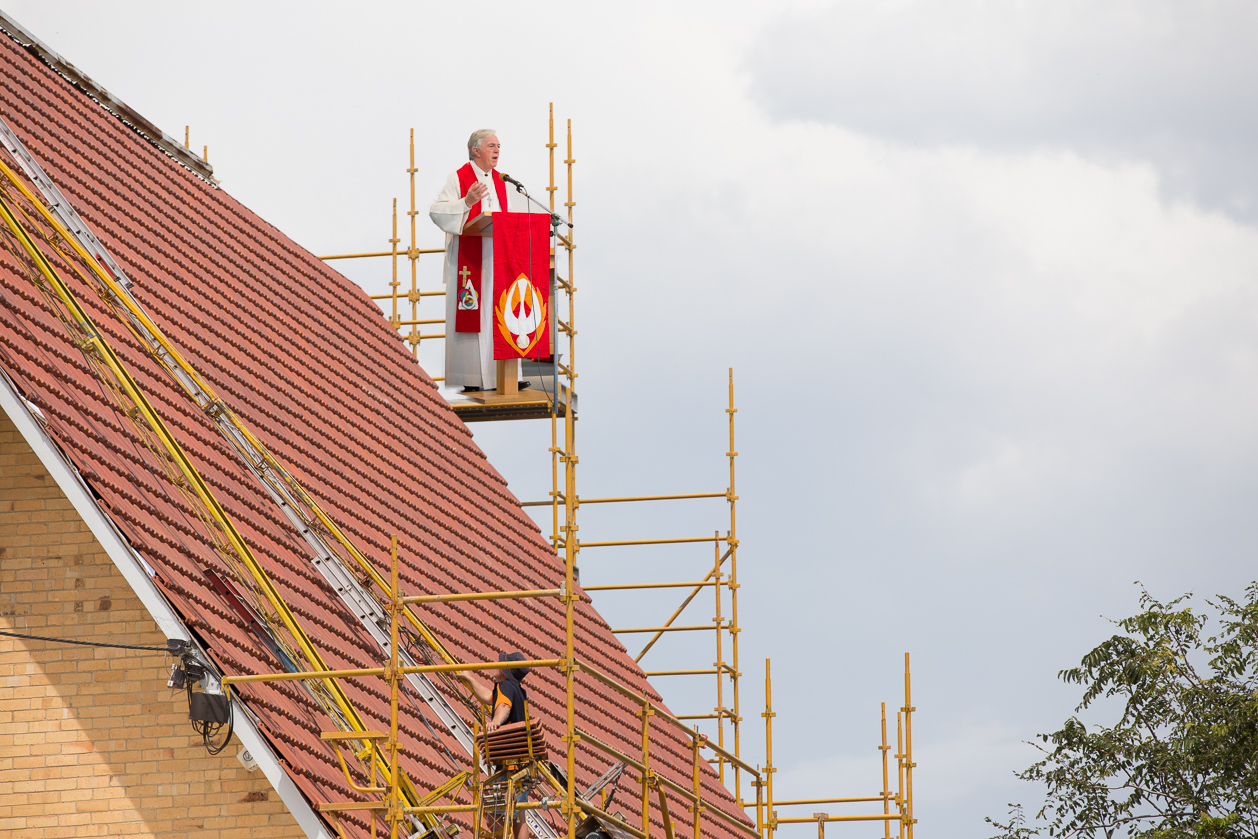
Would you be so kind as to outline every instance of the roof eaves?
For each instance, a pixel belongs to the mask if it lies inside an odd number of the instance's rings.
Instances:
[[[0,407],[13,423],[93,534],[164,635],[168,638],[195,642],[190,631],[151,579],[147,563],[135,553],[101,509],[76,469],[51,439],[6,371],[0,368]],[[256,726],[252,715],[237,703],[234,718],[234,733],[256,761],[288,810],[309,839],[334,839],[323,821],[313,810]]]
[[[77,88],[165,153],[212,185],[217,186],[219,182],[213,175],[213,167],[123,102],[29,32],[4,11],[0,10],[0,30]]]

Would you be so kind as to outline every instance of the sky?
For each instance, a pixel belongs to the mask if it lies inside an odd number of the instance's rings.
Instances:
[[[982,818],[1039,796],[1012,775],[1035,758],[1026,740],[1062,725],[1080,696],[1056,679],[1138,608],[1139,582],[1155,596],[1239,594],[1252,579],[1258,536],[1258,328],[1258,5],[1222,2],[634,3],[116,3],[7,1],[5,11],[172,137],[189,124],[193,148],[206,146],[222,188],[316,254],[386,249],[392,198],[408,209],[407,132],[415,130],[420,247],[442,242],[423,212],[479,127],[498,129],[503,169],[543,195],[548,102],[573,128],[579,393],[578,484],[582,497],[723,491],[727,482],[727,369],[734,368],[737,411],[743,756],[763,764],[764,658],[772,656],[777,798],[868,795],[880,791],[878,704],[902,705],[903,653],[912,652],[916,810],[924,836],[990,836]],[[723,501],[583,507],[579,533],[586,541],[704,535],[729,526]],[[579,564],[586,584],[697,579],[711,567],[710,547],[683,545],[644,549],[586,549]],[[522,500],[543,499],[550,488],[548,423],[474,425],[476,438]],[[614,626],[648,626],[670,615],[678,599],[605,594],[594,601]],[[712,638],[672,636],[645,660],[649,670],[711,666]],[[680,677],[656,682],[675,712],[707,713],[713,687]],[[373,293],[385,289],[388,264],[337,265]],[[843,824],[828,829],[852,837],[882,836],[880,825]],[[435,259],[419,266],[424,289],[440,282]],[[711,603],[696,603],[683,622],[709,621]],[[439,376],[439,350],[425,348],[421,360]]]

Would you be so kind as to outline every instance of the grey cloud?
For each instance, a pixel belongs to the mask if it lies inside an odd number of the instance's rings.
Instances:
[[[1154,2],[838,4],[825,9],[781,18],[762,32],[749,50],[746,64],[754,97],[774,119],[827,123],[901,143],[928,146],[959,145],[999,151],[1065,149],[1107,162],[1134,161],[1153,164],[1169,197],[1187,199],[1250,222],[1258,221],[1258,29],[1258,4],[1230,2]]]

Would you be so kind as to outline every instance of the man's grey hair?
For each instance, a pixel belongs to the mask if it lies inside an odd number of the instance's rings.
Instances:
[[[472,133],[469,138],[467,146],[468,148],[469,159],[473,159],[473,150],[480,147],[486,138],[496,134],[496,129],[480,129]]]

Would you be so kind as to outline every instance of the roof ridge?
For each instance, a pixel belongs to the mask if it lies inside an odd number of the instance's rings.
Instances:
[[[0,9],[0,30],[83,93],[166,154],[216,188],[219,182],[213,175],[213,167],[129,106],[41,41],[5,12]]]

